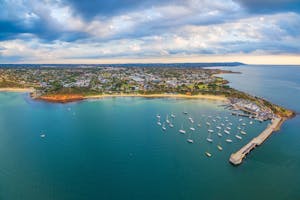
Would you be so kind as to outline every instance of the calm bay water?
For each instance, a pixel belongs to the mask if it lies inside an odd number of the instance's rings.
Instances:
[[[233,167],[228,161],[230,154],[235,151],[265,128],[268,122],[249,125],[249,119],[245,119],[247,135],[240,142],[231,135],[233,144],[225,143],[225,133],[221,139],[213,133],[214,142],[210,144],[206,141],[207,131],[205,124],[208,115],[222,117],[223,123],[226,115],[236,128],[240,123],[236,117],[231,116],[229,111],[222,108],[219,102],[200,100],[149,99],[137,98],[116,98],[67,104],[54,104],[32,101],[27,94],[11,93],[0,93],[0,199],[46,199],[193,199],[300,199],[300,153],[299,116],[284,124],[281,131],[274,135],[262,146],[252,152],[241,166]],[[265,97],[277,103],[299,111],[300,68],[292,67],[267,67],[249,66],[229,68],[244,73],[239,75],[225,75],[234,87]],[[161,114],[162,118],[173,112],[177,116],[173,122],[175,127],[164,132],[156,123],[156,113]],[[195,120],[195,132],[184,135],[177,133],[182,123],[187,130],[191,125],[182,113],[185,109]],[[195,140],[195,144],[188,144],[185,140],[189,137]],[[208,159],[204,154],[205,150],[211,152],[213,156]],[[224,151],[218,151],[216,144],[222,144]],[[202,124],[201,128],[196,127],[197,122]],[[46,134],[45,138],[40,137],[41,132]]]

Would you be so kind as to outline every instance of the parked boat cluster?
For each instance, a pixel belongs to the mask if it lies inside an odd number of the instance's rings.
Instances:
[[[195,143],[194,139],[197,134],[204,134],[208,143],[215,144],[218,150],[221,151],[223,150],[222,143],[223,141],[229,144],[233,142],[237,142],[243,140],[243,136],[247,135],[246,127],[254,123],[251,117],[248,118],[251,120],[246,120],[245,117],[239,117],[237,125],[233,125],[228,116],[218,116],[220,115],[212,116],[211,115],[205,116],[203,113],[201,116],[201,120],[197,121],[188,112],[184,111],[179,115],[183,115],[183,119],[182,123],[175,126],[175,121],[176,115],[173,113],[162,116],[159,114],[156,115],[157,122],[156,122],[158,126],[161,126],[163,132],[165,132],[169,129],[178,129],[178,133],[181,134],[187,135],[187,142],[191,144]],[[205,153],[206,156],[211,157],[212,155],[208,150]],[[213,137],[214,134],[218,137]]]

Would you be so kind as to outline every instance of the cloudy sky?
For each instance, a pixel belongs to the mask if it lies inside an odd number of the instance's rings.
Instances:
[[[91,0],[87,1],[73,0],[0,0],[0,63],[114,63],[137,62],[206,62],[237,61],[249,63],[255,63],[300,64],[300,0]]]

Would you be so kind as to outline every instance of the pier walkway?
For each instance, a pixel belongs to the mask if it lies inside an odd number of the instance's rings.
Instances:
[[[231,153],[230,160],[229,160],[232,164],[237,165],[241,164],[244,157],[252,150],[257,146],[262,144],[274,131],[278,130],[282,120],[282,118],[273,118],[272,121],[271,125],[268,126],[261,134],[254,138],[247,144],[244,146],[238,151],[232,154]]]

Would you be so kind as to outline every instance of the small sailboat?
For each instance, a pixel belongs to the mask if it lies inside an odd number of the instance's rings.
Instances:
[[[246,132],[242,130],[243,131],[240,131],[241,134],[246,135],[247,133]]]
[[[179,131],[180,133],[185,134],[187,132],[183,129],[183,125],[182,125],[180,130]]]
[[[217,147],[221,152],[223,149],[221,145],[217,145]]]
[[[189,143],[193,143],[195,142],[191,139],[187,139],[187,142]]]
[[[212,140],[211,135],[209,132],[207,139],[206,140],[211,143],[213,142],[213,138]]]
[[[194,123],[194,121],[192,117],[190,117],[188,118],[191,123]]]
[[[232,143],[232,140],[228,138],[229,139],[224,140],[228,143]]]
[[[194,127],[190,127],[190,130],[195,131],[195,128]]]
[[[211,157],[213,155],[211,153],[207,152],[205,152],[205,154],[207,157]]]
[[[168,118],[168,114],[166,117],[166,121],[169,125],[170,121]]]
[[[242,137],[239,135],[235,135],[236,138],[240,140],[242,140]]]
[[[164,132],[166,130],[165,123],[163,123],[162,128]]]

